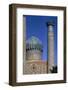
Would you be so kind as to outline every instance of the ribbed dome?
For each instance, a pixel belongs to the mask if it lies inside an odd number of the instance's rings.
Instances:
[[[27,40],[26,43],[29,44],[42,44],[40,40],[36,37],[33,36]]]
[[[29,49],[34,50],[32,49],[36,50],[34,49],[38,50],[41,50],[42,52],[42,43],[41,42],[37,37],[33,36],[27,40],[26,43],[26,50],[31,50]]]

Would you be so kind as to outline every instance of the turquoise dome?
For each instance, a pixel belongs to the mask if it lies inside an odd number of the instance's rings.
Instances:
[[[26,50],[38,50],[42,51],[42,43],[41,42],[37,37],[33,36],[27,40],[26,43]]]

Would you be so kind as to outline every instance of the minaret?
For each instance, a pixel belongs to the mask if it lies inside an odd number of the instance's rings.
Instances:
[[[47,23],[48,29],[48,73],[51,73],[52,68],[53,70],[54,62],[54,23],[53,22],[49,22]]]

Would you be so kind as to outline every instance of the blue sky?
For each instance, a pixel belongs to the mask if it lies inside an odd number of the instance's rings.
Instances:
[[[47,54],[48,56],[47,51],[47,45],[48,45],[47,41],[47,37],[48,31],[47,24],[46,23],[50,21],[53,21],[55,25],[54,28],[54,38],[55,36],[54,41],[54,45],[55,59],[55,64],[57,64],[57,17],[55,16],[37,16],[25,15],[26,19],[26,39],[28,39],[33,36],[35,36],[42,42],[43,48],[42,60],[47,60]]]

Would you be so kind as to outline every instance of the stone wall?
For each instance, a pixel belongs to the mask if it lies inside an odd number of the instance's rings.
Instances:
[[[47,62],[45,61],[38,60],[38,61],[33,60],[35,61],[31,61],[25,62],[25,64],[23,66],[23,74],[43,74],[47,73]]]

